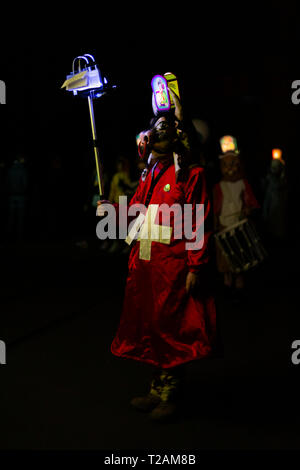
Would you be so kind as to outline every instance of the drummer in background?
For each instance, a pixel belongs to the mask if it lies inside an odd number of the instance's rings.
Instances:
[[[220,161],[220,167],[222,176],[220,181],[214,185],[213,192],[214,221],[215,229],[217,232],[228,228],[243,219],[248,218],[253,210],[260,207],[254,195],[251,187],[244,174],[239,151],[237,147],[236,139],[229,135],[221,137],[220,142],[222,153],[219,157]],[[244,287],[244,277],[243,273],[233,273],[225,257],[216,245],[216,261],[218,271],[223,274],[224,286],[233,290],[238,297]]]

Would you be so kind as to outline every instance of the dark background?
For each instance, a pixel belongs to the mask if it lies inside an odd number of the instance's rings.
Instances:
[[[87,102],[60,89],[67,74],[71,71],[72,61],[79,54],[90,53],[95,56],[101,70],[117,88],[112,96],[102,98],[95,103],[96,122],[104,168],[110,175],[114,170],[116,155],[126,153],[134,167],[136,159],[135,135],[147,126],[152,113],[150,81],[154,74],[170,71],[178,76],[183,104],[187,116],[203,119],[209,124],[210,138],[205,149],[209,161],[216,161],[219,150],[219,136],[229,133],[236,136],[245,161],[249,179],[258,192],[260,177],[266,173],[271,157],[271,148],[280,147],[288,164],[290,188],[297,187],[292,156],[297,151],[298,107],[291,103],[291,84],[298,72],[296,18],[292,10],[279,3],[268,10],[253,8],[237,9],[219,6],[216,13],[204,6],[201,15],[194,5],[161,11],[163,19],[155,21],[151,13],[119,6],[112,15],[112,9],[106,6],[98,13],[92,14],[88,24],[73,22],[73,15],[66,21],[59,14],[47,23],[37,20],[16,26],[13,32],[17,40],[13,42],[9,36],[3,38],[2,49],[1,77],[7,83],[7,107],[1,107],[2,130],[2,158],[10,162],[19,151],[24,152],[31,170],[39,175],[47,170],[52,155],[59,155],[62,160],[68,199],[83,190],[82,171],[93,169],[94,162]]]
[[[138,6],[119,5],[75,8],[68,6],[26,9],[26,17],[19,8],[2,39],[0,77],[7,85],[7,104],[0,107],[1,129],[0,155],[7,168],[19,152],[25,155],[30,181],[29,195],[30,209],[26,221],[25,239],[19,244],[5,235],[5,210],[2,214],[1,252],[2,268],[0,338],[7,342],[7,366],[2,368],[1,411],[5,429],[1,436],[2,449],[144,449],[148,448],[247,449],[299,449],[297,394],[298,380],[297,367],[290,365],[291,342],[299,337],[298,300],[298,164],[300,107],[291,103],[291,83],[299,77],[299,45],[297,17],[293,8],[278,2],[265,11],[253,3],[237,9],[214,5],[210,9],[194,2],[160,7],[151,4],[143,10]],[[152,427],[144,417],[133,415],[127,404],[133,394],[143,389],[148,373],[138,364],[125,364],[111,357],[109,346],[118,324],[126,276],[127,257],[112,257],[98,253],[96,244],[86,252],[75,249],[75,242],[85,234],[86,222],[82,214],[94,161],[87,101],[60,89],[75,57],[84,53],[93,53],[101,70],[117,88],[114,93],[95,101],[95,114],[101,154],[105,170],[111,176],[117,156],[124,153],[135,166],[137,156],[134,136],[146,127],[152,114],[150,85],[152,76],[170,71],[177,75],[186,115],[207,121],[211,134],[204,150],[207,162],[218,163],[219,137],[228,133],[236,137],[244,159],[248,177],[258,198],[262,203],[261,180],[270,165],[272,148],[281,147],[287,170],[289,190],[289,237],[276,256],[248,277],[249,298],[245,306],[232,306],[223,296],[216,278],[216,298],[226,355],[214,361],[192,367],[189,376],[189,404],[187,414],[176,423],[160,428]],[[62,164],[59,190],[49,184],[49,164],[54,155],[59,156]],[[54,196],[58,216],[54,232],[48,218]]]

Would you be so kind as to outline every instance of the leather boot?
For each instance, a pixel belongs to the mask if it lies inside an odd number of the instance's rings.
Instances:
[[[177,403],[174,401],[162,401],[151,411],[150,416],[151,420],[158,421],[163,421],[173,417],[177,410]]]
[[[148,412],[154,409],[160,402],[160,398],[157,396],[150,393],[148,395],[141,397],[136,397],[131,400],[131,406],[140,411],[147,412]]]
[[[172,417],[176,412],[178,408],[178,402],[182,384],[183,372],[183,368],[177,368],[169,371],[163,370],[160,378],[162,383],[160,396],[161,400],[160,401],[150,414],[150,419],[157,421],[163,421],[168,419]]]
[[[149,393],[145,396],[140,397],[136,397],[131,400],[131,406],[140,411],[147,412],[152,410],[160,403],[161,399],[161,386],[160,373],[156,373],[152,379]]]

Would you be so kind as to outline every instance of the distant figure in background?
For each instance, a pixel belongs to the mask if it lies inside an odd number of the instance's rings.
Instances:
[[[239,153],[236,143],[236,139],[231,136],[225,136],[220,139],[222,153],[219,157],[222,176],[221,181],[214,186],[213,193],[213,200],[215,224],[216,231],[219,232],[230,227],[234,227],[239,221],[248,217],[254,209],[260,208],[251,187],[244,174]],[[235,289],[234,295],[240,294],[244,286],[244,277],[243,272],[238,273],[234,273],[227,259],[217,244],[216,249],[216,259],[218,271],[223,274],[224,284],[225,287]]]
[[[130,172],[129,163],[128,159],[122,156],[119,156],[116,163],[116,171],[112,178],[109,194],[109,200],[113,203],[119,203],[119,196],[130,195],[133,193],[133,188],[135,187],[135,183],[132,182],[130,178]]]
[[[288,188],[285,167],[285,163],[282,157],[282,151],[279,149],[273,149],[272,154],[272,159],[269,170],[263,181],[263,187],[264,197],[262,211],[262,222],[266,237],[272,251],[276,250],[285,239],[287,235],[287,220]]]
[[[146,166],[145,161],[139,158],[138,158],[136,162],[135,168],[133,170],[132,194],[135,192],[138,186],[141,175]]]
[[[6,186],[8,197],[8,218],[7,231],[8,237],[13,237],[20,241],[24,239],[26,209],[27,203],[28,179],[28,174],[25,165],[25,158],[23,153],[20,153],[13,162],[12,166],[8,169]]]
[[[116,171],[112,178],[109,194],[109,200],[113,203],[120,204],[119,196],[128,196],[130,199],[134,192],[134,188],[136,187],[136,182],[132,182],[130,176],[130,171],[129,162],[127,158],[123,156],[119,156],[116,162]],[[128,253],[128,246],[124,244],[123,240],[116,239],[112,242],[107,250],[111,254],[119,251],[120,250],[124,250]],[[103,247],[106,249],[107,248],[104,243]]]

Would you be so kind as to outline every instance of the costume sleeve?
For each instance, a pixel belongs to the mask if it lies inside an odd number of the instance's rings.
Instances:
[[[208,263],[209,255],[208,244],[213,228],[213,222],[211,210],[211,203],[208,196],[204,174],[204,170],[199,167],[193,169],[192,173],[186,184],[185,199],[186,203],[192,205],[192,229],[195,236],[187,243],[195,243],[195,249],[188,249],[188,261],[189,271],[196,273],[200,271],[202,265]]]

